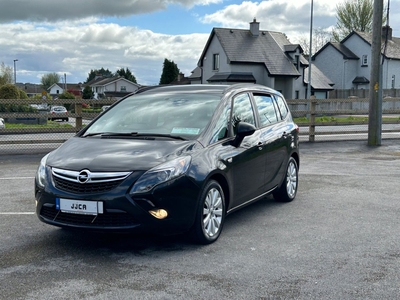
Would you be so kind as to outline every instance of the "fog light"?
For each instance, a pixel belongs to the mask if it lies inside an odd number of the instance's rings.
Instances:
[[[157,209],[153,210],[150,210],[149,213],[154,217],[158,219],[163,219],[167,217],[168,215],[167,211],[163,209]]]

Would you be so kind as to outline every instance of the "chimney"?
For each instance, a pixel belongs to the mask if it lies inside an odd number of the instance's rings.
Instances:
[[[383,26],[382,29],[382,38],[386,39],[387,36],[388,40],[392,40],[392,29],[391,27],[387,25],[388,26]]]
[[[259,34],[259,24],[261,23],[257,22],[256,21],[256,17],[255,19],[254,17],[253,22],[250,23],[250,31],[253,37],[257,37]]]

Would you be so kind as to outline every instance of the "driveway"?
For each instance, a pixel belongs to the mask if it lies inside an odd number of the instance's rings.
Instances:
[[[34,214],[33,177],[41,155],[0,155],[0,299],[308,299],[397,299],[400,295],[400,145],[398,140],[385,140],[381,147],[367,147],[365,141],[317,143],[301,143],[300,185],[296,201],[283,205],[267,198],[229,216],[219,241],[209,246],[193,245],[182,236],[171,237],[87,234],[83,232],[71,232],[40,223]]]

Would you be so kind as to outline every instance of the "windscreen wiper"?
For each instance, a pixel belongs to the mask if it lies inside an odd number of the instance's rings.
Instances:
[[[129,137],[136,138],[134,137],[146,139],[147,138],[155,138],[159,137],[164,138],[168,138],[182,140],[188,140],[180,136],[178,136],[167,134],[163,134],[143,133],[134,132],[126,133],[104,132],[98,132],[96,133],[91,133],[83,135],[82,137],[84,137],[99,136],[103,138],[114,137]]]

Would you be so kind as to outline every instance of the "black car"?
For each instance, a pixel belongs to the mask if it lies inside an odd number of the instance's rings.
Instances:
[[[35,180],[36,211],[40,220],[49,224],[67,228],[92,230],[152,232],[162,234],[173,234],[186,232],[198,242],[206,244],[214,242],[221,233],[226,215],[271,193],[279,201],[289,202],[295,198],[298,186],[299,150],[298,126],[294,122],[283,96],[278,92],[262,85],[250,84],[204,85],[162,86],[144,90],[121,100],[100,115],[81,131],[42,159]]]

